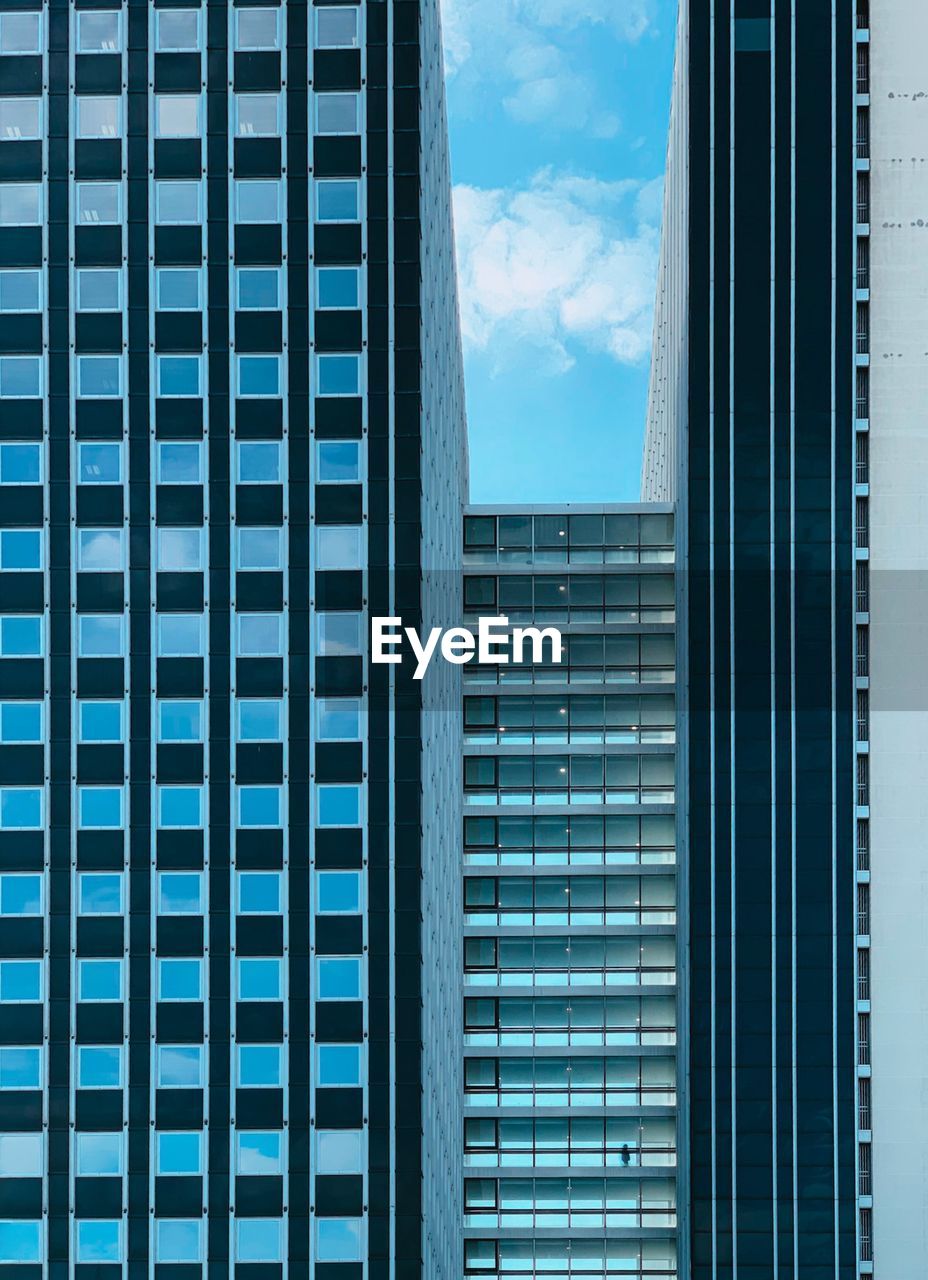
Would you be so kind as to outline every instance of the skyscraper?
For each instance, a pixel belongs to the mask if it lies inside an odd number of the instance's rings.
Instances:
[[[459,1170],[457,953],[446,930],[422,929],[420,911],[455,887],[458,790],[442,780],[458,749],[453,717],[423,723],[420,697],[406,673],[366,667],[368,613],[429,618],[444,587],[419,586],[423,565],[454,581],[466,464],[437,0],[264,4],[2,2],[0,12],[0,1261],[33,1276],[226,1276],[336,1280],[453,1274],[460,1253]]]
[[[692,1280],[847,1279],[870,1269],[872,1238],[869,1169],[868,805],[867,698],[867,440],[869,388],[867,232],[869,197],[866,4],[743,0],[725,7],[692,1],[681,6],[643,496],[676,501],[680,568],[687,804],[684,850],[689,899],[688,1007],[680,1022],[688,1044],[688,1154],[680,1184],[690,1218],[684,1236]]]

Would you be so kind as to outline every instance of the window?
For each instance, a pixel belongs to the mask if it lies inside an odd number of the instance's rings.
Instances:
[[[78,911],[80,915],[109,916],[120,915],[123,910],[123,876],[116,872],[83,872],[78,874]]]
[[[316,306],[322,309],[357,309],[359,305],[360,289],[360,267],[321,267],[316,269]]]
[[[203,1247],[203,1233],[202,1218],[188,1219],[174,1219],[160,1218],[155,1220],[155,1262],[160,1263],[198,1263],[202,1261]]]
[[[178,224],[197,224],[201,222],[201,183],[197,181],[155,181],[155,190],[156,222],[163,225]],[[163,14],[169,11],[159,10]]]
[[[274,310],[280,307],[280,269],[272,267],[262,268],[240,268],[236,270],[237,290],[237,305],[240,310]]]
[[[234,182],[235,208],[235,220],[241,223],[276,223],[281,221],[280,207],[281,187],[278,180],[244,180]]]
[[[85,398],[119,397],[122,391],[121,358],[117,355],[82,355],[77,357],[77,396]]]
[[[357,47],[359,42],[359,33],[358,28],[359,10],[354,7],[324,7],[316,9],[316,29],[315,48],[350,48]]]
[[[325,483],[347,483],[358,482],[361,478],[361,444],[357,441],[332,440],[318,442],[316,446],[316,480]]]
[[[202,997],[202,961],[198,958],[171,959],[158,960],[158,999],[164,1001],[199,1001]]]
[[[362,876],[360,871],[320,871],[316,873],[316,909],[319,914],[357,914],[361,910]]]
[[[43,1248],[43,1223],[38,1220],[13,1219],[15,1220],[0,1220],[0,1263],[41,1263]]]
[[[0,657],[43,657],[43,619],[39,616],[17,615],[0,616]]]
[[[157,1086],[164,1088],[201,1088],[204,1082],[203,1064],[204,1060],[204,1049],[202,1045],[158,1045],[157,1050]]]
[[[317,1130],[315,1134],[316,1158],[316,1171],[320,1174],[358,1174],[364,1171],[364,1137],[362,1132],[354,1130],[337,1130],[329,1131]]]
[[[235,94],[236,136],[253,136],[270,137],[279,136],[281,132],[281,95],[265,93]]]
[[[167,138],[195,138],[200,136],[200,95],[172,94],[155,94],[155,137],[160,139]]]
[[[238,790],[238,825],[243,828],[276,828],[281,826],[282,790],[279,786],[241,786]]]
[[[202,875],[198,872],[159,872],[158,877],[158,913],[165,915],[200,915],[203,909],[202,894]]]
[[[361,819],[361,787],[356,785],[340,785],[320,785],[316,787],[317,810],[317,825],[324,827],[358,826]]]
[[[39,1003],[42,999],[42,962],[38,960],[0,960],[0,1003]]]
[[[257,958],[250,957],[237,959],[238,999],[242,1001],[279,1001],[282,997],[282,961],[277,958]]]
[[[282,565],[282,528],[239,527],[237,531],[237,569],[242,570],[260,570],[264,571],[279,570]]]
[[[281,614],[241,614],[237,616],[237,652],[239,657],[281,657],[283,652],[283,619]]]
[[[195,9],[157,9],[156,14],[156,47],[159,52],[170,51],[196,51],[199,47],[199,11]]]
[[[316,615],[316,633],[317,651],[320,656],[333,656],[356,655],[361,654],[362,636],[362,617],[361,613],[337,612],[324,612]]]
[[[122,99],[116,96],[102,97],[81,96],[76,98],[76,136],[80,139],[116,138],[121,136],[122,128],[121,117]]]
[[[201,272],[197,269],[156,269],[157,305],[161,310],[195,311],[201,309]],[[162,13],[171,11],[158,10]]]
[[[237,1263],[280,1263],[283,1257],[282,1244],[282,1219],[243,1218],[239,1217],[235,1221],[235,1255]]]
[[[203,652],[203,616],[199,614],[186,615],[182,614],[166,614],[158,616],[158,657],[201,657]]]
[[[360,394],[361,380],[361,354],[340,353],[336,354],[315,355],[316,379],[316,394],[323,396],[356,396]]]
[[[203,705],[200,701],[171,700],[159,700],[157,708],[158,714],[158,742],[203,742]]]
[[[158,444],[157,463],[157,482],[161,484],[202,484],[202,444],[198,441],[165,441]]]
[[[362,526],[316,526],[316,568],[320,570],[346,570],[362,568],[363,562]]]
[[[124,1165],[124,1143],[123,1134],[118,1132],[97,1133],[77,1132],[74,1136],[75,1172],[77,1177],[94,1176],[121,1176]]]
[[[0,98],[0,141],[37,139],[41,137],[42,123],[42,98],[16,97],[18,98]]]
[[[235,33],[237,50],[275,50],[280,48],[279,19],[279,8],[236,8],[236,29]]]
[[[41,1088],[42,1078],[42,1050],[38,1047],[15,1047],[1,1046],[0,1051],[0,1089],[28,1089],[33,1090]]]
[[[97,959],[79,958],[77,962],[77,997],[79,1001],[108,1002],[120,1001],[123,997],[123,961],[117,958]]]
[[[42,184],[12,183],[0,183],[0,226],[35,226],[41,223],[43,215]]]
[[[197,355],[160,355],[156,357],[157,377],[157,395],[163,397],[198,397],[201,393],[201,357]]]
[[[0,570],[5,572],[16,571],[35,571],[42,569],[43,553],[43,537],[40,530],[25,529],[0,530]]]
[[[124,530],[120,528],[112,528],[96,530],[80,528],[76,531],[77,551],[77,570],[82,571],[118,571],[123,568],[124,556]]]
[[[77,52],[82,53],[117,53],[121,49],[120,26],[120,10],[98,11],[91,10],[77,13]]]
[[[316,194],[316,219],[320,222],[357,222],[360,215],[360,184],[358,180],[327,180],[318,180],[314,185]]]
[[[120,310],[121,305],[121,274],[120,270],[96,269],[79,269],[76,273],[76,305],[78,310],[111,312]]]
[[[317,1218],[315,1222],[316,1244],[315,1256],[319,1262],[360,1262],[362,1258],[362,1220],[345,1218]]]
[[[168,527],[158,529],[158,570],[169,572],[181,572],[198,571],[203,569],[204,532],[203,528],[177,529]]]
[[[359,1000],[362,996],[362,957],[327,956],[316,958],[316,994],[318,1000]]]
[[[38,356],[2,356],[0,360],[0,397],[9,398],[37,398],[42,395],[43,369],[42,358]]]
[[[41,272],[34,270],[2,270],[0,274],[0,312],[35,312],[40,310],[42,305]]]
[[[78,459],[77,474],[77,482],[83,484],[120,484],[122,480],[122,445],[116,442],[79,442],[77,446]]]
[[[119,1218],[115,1220],[95,1219],[76,1219],[74,1224],[75,1240],[75,1262],[80,1263],[119,1263],[122,1259],[122,1222]]]
[[[82,786],[77,788],[78,812],[78,829],[117,829],[123,827],[123,787],[101,786]]]
[[[275,1175],[283,1173],[283,1134],[278,1131],[267,1132],[239,1130],[236,1133],[236,1172],[241,1175]]]
[[[42,1177],[44,1162],[43,1138],[41,1133],[0,1133],[0,1177]]]
[[[121,221],[121,189],[119,183],[109,182],[95,182],[91,183],[78,183],[76,189],[76,220],[78,224],[115,225]]]
[[[157,788],[158,813],[158,826],[162,829],[200,829],[203,824],[203,788],[198,786],[172,786],[164,785]]]
[[[281,872],[251,871],[253,872],[237,872],[238,900],[238,910],[240,914],[279,914],[281,910]]]
[[[279,396],[281,384],[281,357],[277,355],[241,355],[236,358],[238,377],[238,395],[242,397]]]
[[[123,1089],[123,1044],[104,1044],[92,1046],[85,1044],[78,1044],[77,1053],[77,1089]]]
[[[321,1087],[359,1087],[362,1083],[362,1059],[363,1047],[359,1044],[321,1044],[316,1046],[316,1084]]]
[[[42,876],[37,874],[27,874],[5,873],[0,876],[0,916],[7,917],[40,916],[42,912]]]
[[[356,698],[320,698],[315,701],[317,738],[322,741],[358,741],[361,736],[361,701]]]
[[[282,701],[274,699],[247,699],[238,701],[236,705],[237,719],[236,738],[242,742],[278,742],[282,740],[282,732],[283,706]]]
[[[237,479],[239,483],[280,483],[282,479],[282,470],[281,461],[282,449],[279,441],[261,441],[259,442],[238,442],[236,447],[238,470]],[[2,470],[0,470],[0,482],[2,482]],[[2,455],[0,455],[0,466],[2,466]]]
[[[156,1135],[156,1175],[199,1175],[202,1171],[202,1133],[198,1131],[172,1132],[160,1130]]]
[[[44,704],[39,702],[11,701],[0,703],[0,744],[41,743],[43,736]]]
[[[280,1087],[282,1080],[282,1047],[278,1045],[248,1045],[237,1045],[237,1083],[240,1087],[273,1088]]]
[[[115,701],[82,700],[78,704],[78,738],[81,743],[101,742],[106,743],[118,743],[124,740],[123,715],[123,703]]]
[[[0,831],[23,830],[41,830],[43,819],[43,793],[40,788],[24,787],[1,787],[0,792]]]
[[[120,615],[89,615],[83,614],[78,616],[78,657],[122,657],[124,652],[124,617]]]
[[[355,134],[359,132],[359,93],[319,93],[315,95],[316,111],[316,134]]]
[[[5,12],[0,15],[0,54],[37,54],[42,52],[41,35],[41,12]]]

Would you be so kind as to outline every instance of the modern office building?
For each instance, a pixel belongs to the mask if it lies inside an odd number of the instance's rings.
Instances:
[[[454,589],[466,464],[437,0],[264,4],[1,0],[0,35],[0,1271],[25,1278],[249,1276],[249,1280],[379,1280],[454,1275],[460,1252],[459,954],[448,931],[420,926],[433,903],[456,900],[459,791],[447,774],[460,749],[453,716],[423,724],[418,691],[404,671],[365,668],[367,612],[426,618]],[[447,570],[422,588],[422,567]]]
[[[464,1181],[465,1276],[487,1280],[542,1276],[549,1280],[677,1276],[677,872],[675,820],[676,683],[673,517],[669,507],[470,507],[464,523],[464,622],[481,615],[506,615],[512,625],[556,626],[567,645],[564,664],[552,665],[550,648],[525,666],[464,667]]]
[[[681,4],[643,497],[676,502],[681,595],[681,719],[687,740],[685,850],[689,904],[687,1042],[688,1110],[686,1273],[696,1280],[849,1280],[872,1269],[874,1216],[894,1223],[912,1206],[871,1204],[870,1085],[869,924],[870,768],[892,773],[893,763],[871,764],[868,749],[868,430],[870,416],[868,226],[870,220],[868,15],[865,0],[784,4],[739,0],[737,5]],[[918,47],[898,5],[874,6],[874,49],[879,45],[876,15],[892,13],[893,40]],[[901,985],[893,992],[894,1054],[911,1033]],[[897,1133],[908,1124],[909,1177],[924,1101],[897,1117]],[[921,165],[914,136],[891,150],[901,176]],[[907,77],[885,75],[882,97],[915,94],[914,62]],[[884,481],[890,490],[907,463],[887,445]],[[912,249],[897,267],[911,299],[918,295]],[[920,1267],[898,1255],[880,1274],[914,1276]],[[915,245],[912,232],[882,232],[884,248]],[[891,382],[888,309],[879,379]],[[917,217],[913,188],[893,216]],[[906,100],[905,127],[914,130],[924,113]],[[902,120],[902,107],[882,102],[881,113]]]

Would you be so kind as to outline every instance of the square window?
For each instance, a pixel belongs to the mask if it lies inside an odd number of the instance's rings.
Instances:
[[[239,1130],[236,1133],[236,1172],[240,1175],[278,1175],[283,1173],[283,1134],[277,1130],[268,1132]]]
[[[125,540],[123,528],[91,529],[80,528],[76,531],[77,551],[77,571],[91,571],[104,572],[121,571],[124,566],[124,554]]]
[[[43,1247],[43,1223],[38,1220],[12,1219],[14,1220],[0,1220],[0,1263],[41,1263]]]
[[[20,399],[25,398],[33,399],[42,396],[43,370],[42,358],[38,356],[1,356],[0,361],[0,397]]]
[[[160,1218],[155,1220],[155,1261],[159,1264],[188,1264],[201,1262],[203,1254],[203,1218],[187,1219],[174,1219]]]
[[[76,273],[76,305],[78,310],[112,312],[121,310],[121,284],[122,278],[120,270],[96,269],[79,269]]]
[[[362,1083],[363,1046],[359,1044],[321,1044],[316,1046],[316,1063],[315,1082],[318,1087],[360,1087]]]
[[[163,1001],[189,1002],[202,1000],[202,961],[198,958],[158,959],[158,1000]]]
[[[121,743],[124,739],[123,715],[124,703],[116,701],[92,700],[81,700],[78,704],[78,739],[80,743]]]
[[[157,377],[157,395],[161,397],[199,397],[201,393],[201,357],[196,355],[160,355],[156,357]]]
[[[361,478],[361,445],[359,441],[343,440],[319,441],[316,446],[316,480],[322,483],[358,483]]]
[[[42,136],[42,98],[17,97],[15,98],[0,98],[0,140],[24,140],[37,139]]]
[[[282,1221],[278,1219],[244,1218],[238,1217],[235,1221],[235,1254],[237,1263],[279,1263],[283,1260],[282,1243]]]
[[[281,222],[281,185],[279,181],[267,180],[242,180],[234,183],[235,206],[235,221],[245,224],[276,223]]]
[[[118,1263],[122,1260],[122,1220],[78,1219],[74,1222],[75,1238],[75,1261],[80,1264],[95,1264]]]
[[[356,180],[336,180],[317,180],[315,184],[316,200],[316,219],[320,222],[357,222],[360,216],[360,182]]]
[[[157,1086],[161,1088],[202,1088],[204,1083],[204,1047],[200,1045],[158,1045],[157,1050]]]
[[[279,914],[281,910],[281,873],[268,871],[237,872],[238,902],[238,910],[240,914]]]
[[[82,786],[77,788],[78,812],[78,827],[83,830],[94,829],[120,829],[123,825],[123,788],[111,786]]]
[[[358,569],[363,566],[363,531],[361,526],[317,526],[315,531],[316,535],[316,570],[347,570]]]
[[[123,1134],[118,1132],[104,1133],[77,1132],[74,1136],[75,1173],[77,1177],[96,1176],[104,1176],[113,1177],[122,1175],[124,1164],[124,1143]]]
[[[199,224],[201,220],[201,200],[202,184],[197,181],[164,181],[155,181],[155,190],[156,222],[163,225],[184,224]]]
[[[244,571],[269,571],[280,570],[282,566],[282,528],[239,527],[237,531],[237,569]]]
[[[121,49],[120,26],[120,10],[90,11],[77,12],[77,52],[82,53],[118,53]]]
[[[316,382],[316,394],[322,396],[358,396],[361,391],[361,354],[340,353],[336,354],[316,355],[315,360]]]
[[[29,830],[40,830],[43,823],[43,793],[41,788],[25,787],[1,787],[0,792],[0,831]]]
[[[201,441],[161,441],[157,447],[157,483],[162,484],[203,484],[202,465],[203,451]]]
[[[199,269],[187,268],[161,268],[156,270],[157,307],[162,310],[197,311],[201,309],[201,273]]]
[[[0,657],[43,657],[43,618],[39,616],[17,615],[0,616]]]
[[[197,51],[199,47],[199,11],[195,9],[162,9],[156,9],[156,47],[158,51]]]
[[[0,915],[7,917],[19,917],[42,916],[42,876],[37,874],[5,873],[0,876]]]
[[[359,93],[319,93],[315,95],[316,111],[316,133],[321,135],[354,134],[359,133],[359,117],[360,97]]]
[[[320,1174],[361,1174],[364,1169],[365,1150],[363,1132],[354,1130],[337,1130],[331,1131],[317,1130],[315,1134],[316,1154],[316,1172]]]
[[[360,1262],[363,1256],[362,1249],[362,1220],[345,1218],[317,1218],[315,1222],[316,1242],[315,1256],[319,1262]]]
[[[196,138],[200,136],[200,95],[174,94],[155,94],[155,137],[160,139],[167,138]]]
[[[334,956],[316,958],[316,995],[318,1000],[357,1000],[362,998],[362,957]]]
[[[79,442],[77,446],[77,482],[81,484],[122,484],[122,445],[116,442]]]
[[[186,615],[182,614],[163,614],[158,616],[158,657],[203,657],[203,615],[199,614]]]
[[[5,12],[0,15],[0,54],[37,54],[42,52],[41,25],[41,12]]]
[[[317,813],[317,825],[324,827],[350,827],[359,826],[361,819],[361,787],[357,785],[331,785],[319,784],[316,789]]]
[[[359,10],[354,7],[321,7],[316,9],[316,31],[315,48],[354,48],[359,46]]]
[[[158,701],[158,741],[171,743],[190,742],[198,743],[203,741],[203,704],[199,701],[179,700],[171,699]]]
[[[103,1002],[117,1002],[123,1000],[123,961],[117,958],[97,959],[87,959],[79,958],[77,962],[77,997],[78,1001]]]
[[[239,742],[281,742],[283,734],[283,702],[277,699],[243,699],[236,703],[237,721],[236,737]]]
[[[237,614],[237,652],[239,657],[281,657],[283,653],[283,617],[279,614]]]
[[[37,571],[43,568],[43,548],[44,544],[42,532],[37,529],[0,529],[0,570],[6,572]]]
[[[282,447],[279,441],[261,441],[259,442],[237,442],[238,483],[282,483]],[[0,482],[2,482],[2,471],[0,471]],[[2,465],[2,455],[0,455],[0,465]]]
[[[279,19],[280,11],[279,7],[264,7],[262,8],[237,8],[235,12],[236,18],[236,50],[275,50],[280,48]]]
[[[281,381],[281,357],[277,355],[240,355],[236,360],[238,375],[238,395],[242,397],[276,397],[280,395]]]
[[[204,568],[203,556],[204,544],[203,528],[188,529],[167,527],[158,529],[158,570],[166,572],[182,572],[199,571]]]
[[[358,741],[361,737],[361,701],[356,698],[318,698],[316,702],[316,722],[317,738],[321,741]]]
[[[116,872],[83,872],[78,875],[78,912],[82,915],[105,916],[119,916],[123,910],[123,876]]]
[[[34,270],[2,270],[0,274],[0,312],[9,313],[35,312],[40,310],[42,305],[41,272]]]
[[[198,872],[187,872],[173,871],[158,873],[158,913],[164,915],[200,915],[203,910],[202,887],[202,875]]]
[[[282,997],[282,961],[277,958],[262,958],[249,957],[237,959],[238,1000],[243,1001],[279,1001]]]
[[[235,94],[236,135],[242,137],[274,137],[280,135],[281,95],[264,93]]]
[[[40,226],[43,216],[42,184],[10,183],[0,183],[0,226]]]
[[[117,182],[88,182],[76,184],[76,220],[77,224],[112,225],[120,224],[121,219],[121,187]]]
[[[39,1003],[42,999],[42,962],[38,960],[0,960],[0,1003]]]
[[[280,269],[272,267],[240,268],[236,270],[237,290],[237,305],[239,310],[277,310],[280,305]]]
[[[43,1135],[39,1133],[0,1133],[0,1177],[42,1177],[44,1165]]]
[[[80,614],[78,618],[78,657],[123,657],[125,633],[124,620],[123,615],[94,615]]]
[[[116,355],[83,355],[77,357],[77,396],[84,398],[108,398],[119,397],[122,392],[122,359]]]
[[[277,828],[281,826],[282,788],[275,786],[241,786],[238,790],[238,825],[243,828]]]
[[[360,267],[321,267],[316,269],[316,306],[321,309],[357,309],[359,305],[360,291]]]
[[[156,1135],[156,1176],[199,1175],[202,1171],[202,1133],[198,1131],[185,1131],[181,1132],[159,1131]]]
[[[122,98],[115,96],[101,97],[79,96],[76,99],[76,136],[81,139],[117,138],[121,136],[122,128]]]
[[[320,871],[316,873],[316,910],[318,914],[357,914],[361,911],[362,891],[362,875],[360,871],[346,870]]]
[[[15,1047],[1,1046],[0,1051],[0,1089],[35,1090],[42,1087],[43,1060],[41,1047]]]
[[[282,1049],[281,1045],[239,1044],[237,1048],[237,1084],[241,1087],[264,1088],[279,1088],[282,1082]]]
[[[327,612],[316,614],[316,631],[317,651],[320,656],[334,656],[357,655],[362,652],[362,614],[353,612]]]
[[[181,786],[163,785],[156,788],[158,817],[158,826],[162,829],[200,829],[203,825],[203,788],[199,786]]]
[[[0,703],[0,744],[39,743],[43,740],[44,727],[44,706],[42,702],[11,701]]]

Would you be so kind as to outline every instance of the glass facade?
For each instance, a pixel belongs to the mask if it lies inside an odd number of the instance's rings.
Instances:
[[[563,630],[565,662],[521,665],[464,668],[464,1184],[465,1274],[469,1277],[676,1277],[677,1057],[677,907],[674,527],[669,507],[555,510],[470,508],[465,520],[465,622],[483,613]]]

